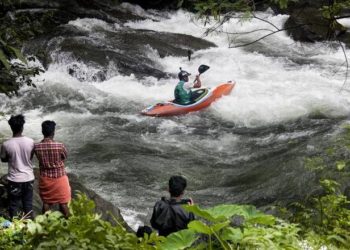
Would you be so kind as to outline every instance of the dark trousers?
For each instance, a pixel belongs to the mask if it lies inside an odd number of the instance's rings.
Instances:
[[[9,181],[8,184],[8,188],[9,210],[9,214],[11,218],[11,219],[15,216],[21,216],[18,214],[19,206],[20,208],[20,203],[22,203],[22,207],[25,215],[29,218],[33,218],[32,204],[33,198],[33,185],[34,181],[26,182],[20,182],[22,183]]]

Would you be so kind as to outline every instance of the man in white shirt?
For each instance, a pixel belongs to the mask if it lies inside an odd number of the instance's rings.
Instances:
[[[9,183],[8,186],[9,214],[11,218],[18,215],[19,202],[22,202],[22,206],[24,211],[24,215],[29,218],[33,218],[32,206],[33,194],[33,185],[34,179],[33,166],[31,161],[34,145],[34,140],[22,135],[25,120],[23,115],[11,116],[8,122],[13,133],[13,137],[2,144],[0,154],[1,162],[8,162],[8,174],[7,178]]]

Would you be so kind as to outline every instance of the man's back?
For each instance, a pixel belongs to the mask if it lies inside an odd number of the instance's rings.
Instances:
[[[6,159],[7,157],[9,169],[8,174],[8,180],[15,182],[26,182],[34,180],[33,167],[31,160],[31,156],[34,146],[34,141],[30,138],[23,136],[18,137],[14,137],[4,142],[1,149],[1,158]]]
[[[180,205],[187,204],[186,200],[178,202],[174,199],[169,200],[163,197],[162,199],[155,204],[151,220],[151,224],[153,228],[158,229],[159,235],[166,236],[174,232],[187,228],[188,223],[194,219],[194,215],[184,210]]]

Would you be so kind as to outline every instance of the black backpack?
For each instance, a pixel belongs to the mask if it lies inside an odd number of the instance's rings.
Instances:
[[[179,228],[176,222],[177,222],[177,216],[178,216],[175,210],[174,209],[174,205],[185,204],[187,204],[187,201],[185,201],[177,202],[173,200],[169,200],[164,197],[162,197],[159,206],[161,209],[155,211],[156,213],[155,217],[151,221],[154,228],[158,229],[160,235],[167,235],[173,232],[175,232],[180,230],[183,228]]]

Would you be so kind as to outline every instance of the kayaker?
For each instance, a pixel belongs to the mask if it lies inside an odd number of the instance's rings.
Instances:
[[[191,103],[192,101],[192,93],[191,89],[194,88],[199,88],[201,87],[201,83],[200,76],[196,74],[196,77],[193,83],[189,82],[189,77],[191,74],[186,71],[185,71],[180,68],[180,73],[179,71],[178,77],[180,81],[179,82],[175,88],[174,93],[175,98],[175,102],[182,105],[186,105]]]

